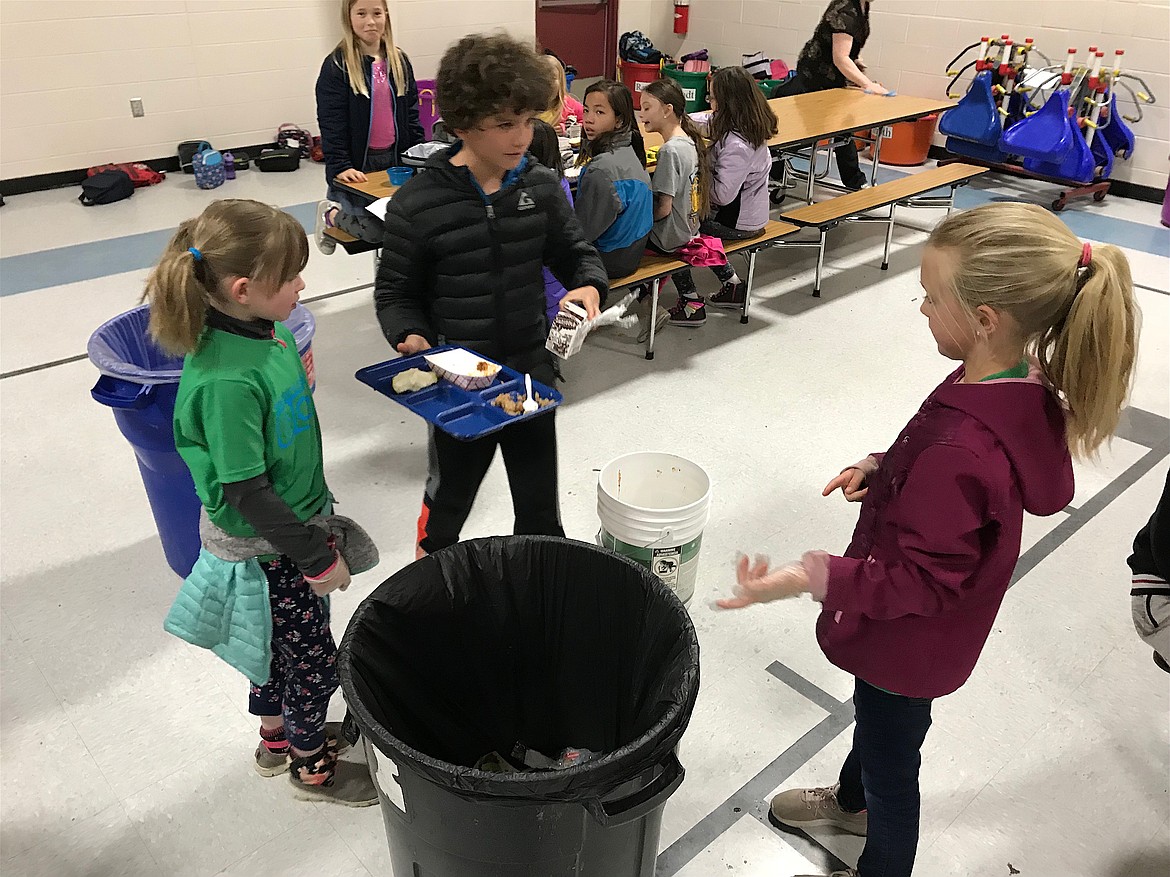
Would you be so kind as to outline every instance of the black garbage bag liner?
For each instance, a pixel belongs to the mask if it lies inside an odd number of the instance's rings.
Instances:
[[[658,578],[636,563],[588,544],[549,537],[499,537],[460,543],[411,565],[385,581],[358,607],[339,650],[339,669],[347,702],[360,728],[376,746],[434,782],[471,795],[561,801],[604,795],[635,775],[660,765],[674,749],[688,722],[698,692],[699,654],[695,631],[684,606]],[[518,741],[542,752],[555,753],[570,745],[605,754],[580,766],[554,772],[496,774],[471,768],[487,752],[509,752]]]

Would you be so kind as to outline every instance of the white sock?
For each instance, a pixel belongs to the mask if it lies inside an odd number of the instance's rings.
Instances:
[[[727,283],[734,284],[740,284],[741,280],[737,273],[733,271],[731,277],[727,280],[723,282]]]

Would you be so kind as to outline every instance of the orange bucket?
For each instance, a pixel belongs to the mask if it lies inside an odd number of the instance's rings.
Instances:
[[[885,165],[902,166],[915,166],[924,164],[927,160],[938,120],[937,114],[931,114],[917,120],[896,123],[892,126],[892,136],[881,141],[880,163]]]

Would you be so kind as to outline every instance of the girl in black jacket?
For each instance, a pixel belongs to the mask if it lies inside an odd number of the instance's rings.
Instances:
[[[401,163],[402,152],[424,139],[418,113],[418,92],[410,60],[394,43],[386,0],[339,0],[344,36],[335,50],[324,60],[316,85],[317,114],[325,158],[328,195],[318,206],[315,237],[318,248],[326,254],[333,252],[334,242],[323,235],[326,228],[336,226],[364,241],[381,244],[384,225],[358,202],[334,184],[335,179],[348,183],[365,182],[367,172],[381,171]]]

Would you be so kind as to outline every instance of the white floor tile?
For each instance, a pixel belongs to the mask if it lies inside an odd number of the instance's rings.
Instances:
[[[246,858],[220,872],[219,877],[251,877],[262,874],[278,874],[282,877],[370,877],[371,872],[361,863],[329,823],[322,819],[315,819],[310,825],[302,824],[273,839]]]
[[[10,856],[6,838],[4,858],[0,870],[14,877],[154,877],[164,873],[136,832],[121,805],[115,803],[88,817],[79,814],[38,845]]]
[[[791,847],[779,836],[750,816],[744,816],[716,841],[705,849],[678,873],[679,877],[710,877],[714,875],[733,874],[739,877],[774,877],[778,875],[803,874],[816,875],[820,869]]]
[[[160,873],[190,877],[213,875],[236,864],[290,830],[308,836],[320,820],[314,804],[294,800],[286,775],[263,779],[252,768],[252,746],[238,745],[232,747],[210,746],[200,758],[122,801],[128,816],[160,867]]]

